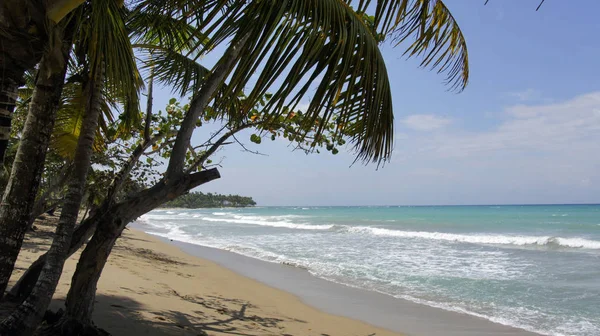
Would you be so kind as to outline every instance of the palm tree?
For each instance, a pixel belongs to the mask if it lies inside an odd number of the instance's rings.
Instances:
[[[245,88],[251,88],[245,103],[246,112],[279,80],[284,82],[275,91],[267,109],[273,119],[283,113],[282,106],[290,106],[293,110],[310,91],[314,91],[307,113],[313,121],[319,116],[328,122],[334,114],[339,116],[341,125],[353,122],[356,128],[353,140],[358,160],[380,162],[388,159],[392,149],[393,121],[391,94],[385,63],[378,47],[384,37],[391,37],[397,44],[409,39],[415,41],[407,47],[406,55],[423,55],[422,66],[432,66],[440,72],[448,72],[447,81],[453,89],[460,90],[466,86],[468,79],[468,59],[465,40],[458,26],[442,1],[436,0],[352,1],[348,0],[306,1],[291,0],[273,1],[201,1],[165,2],[154,0],[145,0],[138,3],[145,12],[155,12],[189,22],[194,22],[208,37],[208,43],[196,47],[193,51],[197,59],[223,42],[247,40],[241,46],[242,54],[232,61],[233,67],[222,67],[217,70],[232,78],[223,95],[237,95]],[[191,125],[210,100],[216,89],[206,91],[207,96],[195,95],[196,113],[188,114]],[[184,150],[191,132],[183,132],[179,145],[174,148],[174,156]],[[174,171],[181,171],[181,162],[174,162]],[[365,14],[372,6],[376,10],[373,17]],[[217,107],[224,111],[225,100],[221,100]],[[232,119],[241,116],[229,115]]]
[[[70,52],[72,35],[65,37],[66,43],[57,45],[57,51],[50,50],[42,59],[30,100],[28,113],[15,159],[12,166],[12,172],[6,186],[0,209],[0,236],[3,240],[0,248],[0,299],[3,294],[11,274],[26,231],[28,227],[33,206],[44,165],[45,157],[62,91],[67,67],[66,59]],[[63,59],[61,64],[53,58],[53,53],[61,55]],[[63,36],[62,32],[58,32],[57,36]],[[70,29],[74,28],[69,24]]]
[[[85,183],[91,164],[91,156],[98,123],[105,100],[104,91],[105,85],[124,99],[126,116],[122,119],[129,120],[138,116],[137,107],[137,93],[140,87],[140,82],[124,22],[124,9],[113,0],[93,0],[80,8],[78,20],[82,24],[75,38],[75,53],[81,68],[84,79],[83,89],[84,97],[85,115],[81,123],[81,128],[73,161],[73,170],[53,243],[48,253],[43,270],[32,293],[0,326],[0,333],[14,335],[30,333],[39,323],[50,301],[62,272],[62,268],[71,244],[71,239],[84,192]]]
[[[53,128],[58,102],[60,98],[73,35],[79,28],[77,21],[82,15],[67,15],[84,2],[81,0],[55,0],[45,1],[46,7],[39,1],[19,1],[7,0],[0,7],[0,67],[3,71],[0,81],[0,124],[5,127],[7,135],[10,130],[10,118],[15,106],[16,96],[10,93],[23,83],[24,72],[33,68],[39,60],[45,48],[46,52],[38,71],[36,87],[25,127],[11,174],[0,205],[0,276],[0,299],[4,293],[26,230],[28,226],[42,171],[50,132]],[[0,129],[0,161],[4,158],[4,153],[7,143]],[[110,1],[117,7],[119,1]],[[29,39],[31,44],[21,45]],[[80,44],[89,42],[80,39]]]
[[[466,46],[459,29],[441,2],[378,1],[375,18],[364,15],[364,9],[369,8],[369,1],[363,1],[357,10],[351,9],[346,2],[335,0],[304,1],[300,0],[277,1],[273,0],[238,3],[190,1],[184,8],[152,1],[140,2],[133,15],[138,11],[157,14],[155,22],[146,21],[143,26],[150,30],[161,25],[163,17],[196,23],[207,37],[197,49],[188,50],[188,55],[175,55],[171,50],[160,45],[149,46],[154,78],[170,84],[176,91],[193,94],[192,102],[178,131],[170,158],[165,178],[152,187],[112,207],[83,252],[78,264],[67,299],[67,318],[90,324],[97,282],[114,243],[128,222],[175,196],[184,193],[191,187],[189,169],[186,165],[186,155],[197,119],[208,107],[223,114],[232,123],[247,117],[247,112],[261,102],[261,93],[268,89],[276,78],[284,77],[283,84],[265,105],[265,121],[276,120],[286,109],[280,108],[289,102],[297,104],[313,83],[318,87],[306,115],[306,133],[313,132],[316,138],[336,118],[340,130],[354,141],[359,159],[381,162],[391,154],[392,118],[391,95],[386,71],[378,46],[381,39],[378,29],[401,40],[414,34],[417,41],[408,48],[411,54],[425,53],[424,66],[433,62],[442,70],[449,70],[449,81],[462,90],[468,79]],[[212,70],[206,71],[194,61],[223,41],[231,41],[228,48]],[[231,97],[238,97],[243,87],[248,86],[250,76],[260,68],[259,76],[249,95],[240,100],[236,107],[231,109]],[[197,17],[194,9],[201,4],[205,5]]]
[[[162,59],[179,67],[161,67],[161,58],[152,58],[157,69],[181,69],[185,72],[156,71],[155,78],[198,78],[197,85],[187,85],[194,99],[177,134],[166,177],[161,187],[148,190],[145,194],[157,196],[151,203],[119,203],[123,221],[111,222],[92,238],[80,262],[85,273],[76,273],[73,279],[79,283],[76,295],[83,294],[80,299],[71,296],[68,301],[93,306],[93,293],[102,269],[85,267],[96,263],[103,265],[114,242],[130,218],[123,212],[126,206],[146,206],[136,210],[147,211],[167,195],[165,186],[184,192],[181,184],[186,175],[185,158],[197,119],[209,106],[231,122],[244,118],[278,79],[283,81],[265,107],[265,120],[275,120],[286,112],[283,106],[296,106],[310,91],[314,93],[306,115],[306,133],[314,130],[317,135],[323,132],[324,125],[336,122],[340,131],[351,136],[358,160],[380,162],[388,160],[392,149],[393,119],[390,88],[384,61],[378,47],[384,36],[391,36],[397,43],[411,37],[415,42],[408,47],[407,55],[423,55],[423,66],[431,65],[448,73],[447,81],[460,91],[468,82],[468,61],[465,41],[458,27],[442,2],[434,0],[359,1],[356,9],[352,9],[353,1],[331,0],[273,0],[234,2],[227,0],[195,0],[171,2],[147,0],[138,2],[134,13],[158,14],[191,25],[207,37],[188,50],[188,59],[195,61],[221,44],[229,42],[230,46],[214,68],[195,77],[185,77],[199,69],[166,57]],[[36,320],[27,317],[28,312],[20,308],[4,326],[25,325],[30,331]],[[229,108],[233,97],[237,97],[245,86],[250,88],[248,96],[234,109]],[[46,297],[54,291],[51,285],[33,292]],[[60,262],[53,262],[54,267],[45,268],[46,274],[56,274]],[[55,280],[42,273],[39,282]],[[34,305],[38,313],[43,306],[29,300],[29,306]],[[369,8],[375,8],[374,17],[366,14]],[[103,252],[101,257],[93,253],[94,249]],[[68,237],[68,228],[59,236]],[[257,81],[249,80],[257,73]],[[206,178],[214,179],[217,174]]]

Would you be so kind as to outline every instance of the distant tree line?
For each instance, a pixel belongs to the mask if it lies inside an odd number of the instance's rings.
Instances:
[[[164,204],[163,207],[172,208],[203,208],[226,207],[246,207],[255,206],[256,202],[250,197],[235,195],[226,195],[209,193],[193,192],[181,196],[171,201]]]

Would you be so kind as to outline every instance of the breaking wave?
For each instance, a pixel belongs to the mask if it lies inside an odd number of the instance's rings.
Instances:
[[[380,236],[426,239],[455,242],[461,242],[479,244],[510,245],[523,246],[530,245],[554,247],[561,247],[591,249],[600,249],[600,241],[591,240],[582,238],[569,238],[546,236],[520,236],[498,235],[474,235],[432,232],[391,230],[382,228],[368,227],[347,227],[347,230],[352,233],[370,234]]]

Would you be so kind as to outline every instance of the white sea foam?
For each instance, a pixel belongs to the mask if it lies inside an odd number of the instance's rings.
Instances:
[[[498,235],[473,235],[433,232],[391,230],[382,228],[368,227],[348,227],[347,230],[352,233],[357,233],[370,234],[380,236],[427,239],[456,242],[461,242],[478,244],[511,245],[523,246],[527,245],[548,246],[576,248],[591,249],[600,249],[600,241],[591,240],[582,238],[569,238],[546,236],[520,236]]]
[[[232,213],[224,212],[213,212],[212,215],[219,216],[224,216],[229,215]]]
[[[245,224],[265,226],[284,228],[294,229],[311,230],[327,230],[331,229],[334,225],[315,225],[295,223],[287,221],[269,221],[269,217],[253,216],[243,216],[235,215],[234,218],[224,218],[204,217],[200,219],[213,222],[224,222],[240,224]]]

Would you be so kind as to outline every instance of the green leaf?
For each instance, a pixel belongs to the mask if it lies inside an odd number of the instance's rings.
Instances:
[[[261,142],[261,137],[255,134],[252,134],[250,138],[250,139],[253,143],[260,144]]]

